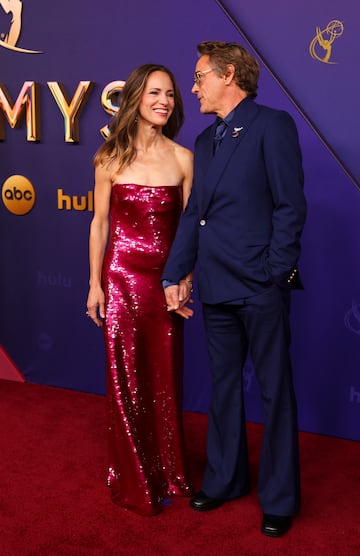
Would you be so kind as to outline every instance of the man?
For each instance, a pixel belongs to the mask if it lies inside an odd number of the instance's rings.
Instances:
[[[296,267],[300,251],[300,239],[306,215],[301,157],[296,127],[288,113],[255,104],[259,67],[258,63],[240,44],[204,41],[198,47],[199,57],[196,67],[192,92],[196,94],[203,114],[214,113],[218,119],[196,139],[193,188],[163,273],[163,282],[168,310],[173,311],[184,305],[189,298],[179,299],[179,280],[185,277],[197,263],[199,292],[203,313],[212,373],[212,395],[208,419],[207,464],[201,490],[190,502],[191,508],[202,511],[215,509],[226,501],[245,495],[250,490],[242,377],[242,370],[249,350],[260,387],[264,411],[264,429],[258,486],[259,497],[263,512],[262,532],[269,536],[280,536],[289,529],[300,506],[300,493],[297,412],[289,353],[290,338],[289,323],[290,288],[302,285]]]

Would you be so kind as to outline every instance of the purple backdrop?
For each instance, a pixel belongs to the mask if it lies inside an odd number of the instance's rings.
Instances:
[[[104,348],[102,334],[85,317],[88,275],[87,241],[91,214],[93,178],[92,155],[102,140],[99,130],[110,121],[101,103],[102,90],[111,82],[124,80],[135,66],[148,62],[164,63],[174,71],[183,94],[187,119],[178,140],[192,149],[195,137],[213,119],[199,114],[197,99],[190,94],[197,43],[203,40],[239,41],[252,48],[262,64],[258,102],[288,110],[297,122],[303,151],[309,214],[304,234],[301,268],[306,290],[294,293],[292,314],[294,375],[299,399],[300,429],[359,440],[360,382],[358,369],[360,341],[360,272],[357,254],[359,247],[360,172],[357,135],[359,112],[356,108],[360,81],[355,62],[359,53],[354,29],[359,10],[356,0],[319,2],[309,8],[291,6],[284,0],[248,3],[182,0],[175,14],[164,0],[155,3],[110,1],[103,5],[83,1],[52,3],[41,0],[24,0],[21,33],[13,46],[3,44],[11,22],[0,7],[0,77],[2,94],[6,89],[14,103],[26,81],[37,82],[40,141],[27,141],[26,116],[12,129],[4,110],[4,93],[0,98],[0,135],[0,181],[3,196],[0,202],[1,310],[0,341],[27,379],[33,382],[99,393],[105,392]],[[186,325],[185,410],[207,411],[210,388],[208,362],[201,319],[201,307],[196,303],[196,317]],[[66,124],[48,82],[62,83],[70,102],[80,81],[93,81],[78,119],[79,142],[65,142]],[[256,381],[250,361],[245,370],[246,401],[249,421],[263,420]],[[33,195],[26,183],[15,175],[27,177],[34,189]],[[38,54],[24,52],[19,49],[42,51]],[[342,26],[328,24],[336,19]]]

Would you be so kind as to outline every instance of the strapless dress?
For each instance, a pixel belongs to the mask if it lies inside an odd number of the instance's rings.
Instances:
[[[106,298],[106,313],[104,328],[107,364],[107,382],[109,453],[108,483],[111,489],[112,500],[119,505],[143,515],[154,515],[161,510],[162,501],[172,495],[190,495],[191,491],[186,472],[182,419],[183,321],[177,314],[167,312],[165,300],[160,278],[175,233],[182,208],[182,186],[148,186],[132,184],[115,184],[112,189],[110,207],[110,230],[108,246],[104,260],[102,280]]]

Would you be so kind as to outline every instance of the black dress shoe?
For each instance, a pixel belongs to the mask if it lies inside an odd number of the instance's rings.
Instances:
[[[263,514],[263,518],[261,531],[265,535],[272,537],[278,537],[286,533],[290,528],[292,524],[292,516],[278,516],[266,514]]]
[[[225,501],[220,499],[211,498],[201,491],[200,491],[191,499],[189,503],[191,508],[200,511],[207,511],[215,509],[221,506]]]

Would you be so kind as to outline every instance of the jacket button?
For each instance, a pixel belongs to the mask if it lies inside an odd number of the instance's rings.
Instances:
[[[205,226],[206,224],[206,220],[205,219],[201,219],[200,222],[200,226]]]

